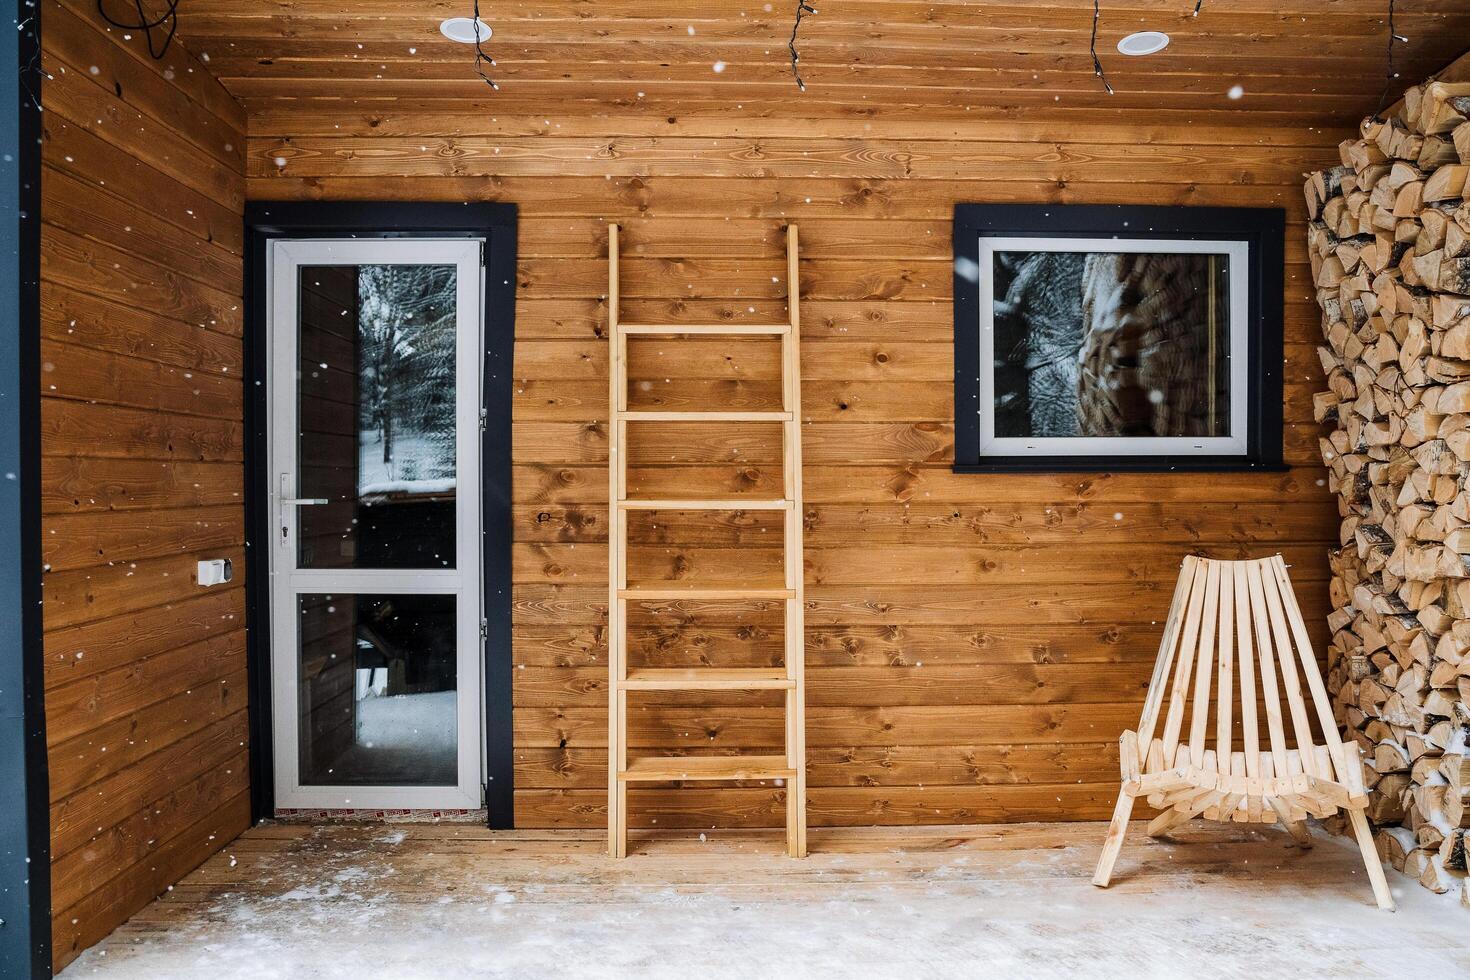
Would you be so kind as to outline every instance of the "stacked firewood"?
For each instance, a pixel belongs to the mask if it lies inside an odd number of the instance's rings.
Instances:
[[[1329,390],[1315,396],[1316,416],[1335,427],[1320,445],[1342,516],[1341,549],[1332,554],[1329,677],[1341,724],[1362,745],[1380,854],[1436,892],[1457,889],[1470,904],[1470,882],[1466,881],[1466,838],[1470,828],[1470,559],[1470,84],[1430,83],[1410,90],[1391,118],[1363,120],[1360,137],[1340,144],[1341,166],[1311,174],[1305,184],[1309,249],[1326,342],[1318,349]]]

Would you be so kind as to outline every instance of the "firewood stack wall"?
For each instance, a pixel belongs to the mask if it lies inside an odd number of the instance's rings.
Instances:
[[[1457,890],[1468,902],[1465,843],[1470,820],[1470,770],[1465,749],[1470,721],[1470,185],[1470,84],[1429,83],[1412,89],[1388,119],[1365,118],[1359,136],[1340,145],[1341,166],[1309,175],[1305,187],[1309,219],[1308,243],[1325,340],[1319,351],[1329,390],[1315,396],[1316,416],[1334,427],[1320,445],[1342,516],[1340,549],[1331,554],[1329,682],[1342,726],[1363,746],[1378,848],[1387,861],[1435,891]]]

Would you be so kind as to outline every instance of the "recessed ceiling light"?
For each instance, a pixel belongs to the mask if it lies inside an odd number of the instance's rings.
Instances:
[[[1154,31],[1142,31],[1127,35],[1118,42],[1117,48],[1120,53],[1131,56],[1141,56],[1156,53],[1168,46],[1170,39],[1168,35],[1162,32]]]
[[[473,44],[479,41],[487,40],[492,36],[493,32],[490,26],[482,20],[477,20],[466,17],[457,17],[444,20],[440,26],[441,31],[445,37],[460,43]],[[478,25],[479,37],[476,36],[476,25]]]

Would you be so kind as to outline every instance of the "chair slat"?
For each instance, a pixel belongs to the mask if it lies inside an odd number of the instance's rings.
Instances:
[[[1174,759],[1179,744],[1184,712],[1185,700],[1195,659],[1193,654],[1196,648],[1204,596],[1206,576],[1204,561],[1199,561],[1195,565],[1188,606],[1170,696],[1163,737],[1163,754],[1166,759]]]
[[[1268,617],[1266,610],[1260,565],[1250,561],[1245,565],[1250,598],[1251,611],[1260,670],[1259,679],[1264,695],[1264,703],[1268,724],[1269,739],[1276,772],[1285,772],[1287,767],[1286,756],[1287,749],[1280,704],[1280,694],[1274,662]]]
[[[1351,761],[1346,758],[1343,743],[1331,705],[1331,700],[1325,686],[1295,594],[1291,586],[1285,563],[1279,555],[1272,562],[1272,569],[1279,586],[1284,609],[1296,640],[1296,644],[1326,744],[1339,780],[1350,786],[1349,779],[1361,779],[1361,772],[1350,772]]]
[[[1155,666],[1137,731],[1139,748],[1142,755],[1140,762],[1146,762],[1149,748],[1153,742],[1165,691],[1165,681],[1172,666],[1187,601],[1199,560],[1196,556],[1188,555],[1184,559],[1165,625]]]
[[[1234,562],[1222,567],[1219,586],[1219,625],[1218,672],[1216,702],[1216,750],[1221,773],[1230,772],[1232,764],[1233,684],[1233,629],[1235,612],[1233,599],[1234,577]]]
[[[1206,559],[1205,563],[1206,578],[1201,625],[1197,654],[1198,662],[1194,674],[1193,703],[1189,746],[1192,765],[1206,767],[1205,746],[1212,681],[1212,660],[1217,640],[1216,624],[1221,566],[1219,562]]]
[[[1242,778],[1247,788],[1247,802],[1245,812],[1247,822],[1260,822],[1262,818],[1262,809],[1263,781],[1258,772],[1252,775],[1248,770],[1246,754],[1242,752],[1235,752],[1232,757],[1232,774]]]
[[[1248,581],[1244,562],[1236,562],[1232,569],[1240,675],[1239,683],[1242,717],[1242,746],[1248,775],[1257,778],[1261,777],[1260,751],[1256,689]]]
[[[1277,652],[1277,660],[1287,697],[1288,706],[1303,771],[1308,775],[1315,776],[1324,775],[1318,771],[1315,749],[1315,742],[1304,700],[1295,658],[1279,591],[1279,586],[1271,560],[1267,559],[1262,564],[1263,589]]]

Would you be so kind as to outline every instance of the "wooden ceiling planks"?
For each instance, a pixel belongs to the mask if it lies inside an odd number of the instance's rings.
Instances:
[[[796,93],[785,46],[793,14],[785,0],[709,0],[688,11],[638,0],[512,0],[481,9],[496,33],[489,45],[501,90],[488,101],[503,112],[586,111],[681,114],[722,106],[736,113],[806,117],[982,110],[990,114],[1051,108],[1172,109],[1233,115],[1245,109],[1294,121],[1352,119],[1375,105],[1383,79],[1386,0],[1207,0],[1199,18],[1188,0],[1126,0],[1104,4],[1098,49],[1117,94],[1109,98],[1093,75],[1088,49],[1092,5],[1054,0],[1013,0],[1003,3],[843,0],[804,20],[799,45],[808,93]],[[484,98],[487,88],[473,72],[470,50],[439,35],[440,19],[469,14],[468,0],[191,0],[180,11],[180,37],[253,113],[285,99],[375,100]],[[1460,0],[1406,0],[1399,5],[1396,28],[1410,40],[1397,51],[1397,67],[1405,80],[1432,73],[1462,53],[1470,32],[1470,5]],[[1115,51],[1118,38],[1138,29],[1163,29],[1173,37],[1170,47],[1154,57],[1128,58]],[[1245,91],[1237,100],[1227,94],[1237,84]]]

